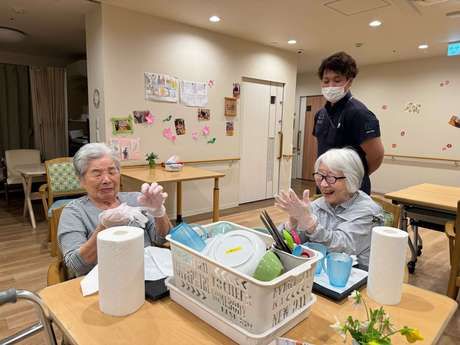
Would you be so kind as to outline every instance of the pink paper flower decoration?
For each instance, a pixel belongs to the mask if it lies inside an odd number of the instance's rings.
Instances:
[[[208,136],[210,132],[210,127],[208,126],[204,126],[202,129],[202,133],[204,136]]]
[[[197,140],[198,138],[198,134],[199,136],[198,132],[192,132],[191,137],[192,135],[193,140]]]
[[[155,119],[155,117],[149,112],[145,118],[148,125],[150,125],[154,123]]]

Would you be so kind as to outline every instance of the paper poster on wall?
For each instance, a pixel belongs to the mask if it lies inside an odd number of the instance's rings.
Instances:
[[[112,127],[112,131],[113,135],[133,134],[133,121],[131,116],[127,116],[129,117],[112,117],[111,119]]]
[[[177,136],[178,135],[184,135],[186,134],[185,121],[186,120],[178,118],[174,120],[175,128]]]
[[[201,121],[208,121],[210,120],[210,116],[211,112],[210,109],[203,108],[199,108],[197,112],[198,116],[198,120]]]
[[[156,73],[144,72],[145,90],[145,99],[152,101],[160,101],[177,103],[179,94],[178,91],[179,84],[178,79],[169,75]]]
[[[240,84],[238,83],[234,83],[233,86],[233,97],[238,98],[239,98],[240,94]]]
[[[455,128],[460,128],[460,116],[457,116],[453,115],[450,119],[448,123],[452,126],[457,127]]]
[[[207,85],[206,82],[201,82],[181,80],[180,83],[180,102],[186,106],[197,107],[205,107],[208,103]]]
[[[236,116],[236,98],[229,97],[225,97],[225,106],[224,115],[227,116]]]
[[[127,160],[140,160],[140,138],[112,138],[110,144],[111,147],[117,157],[122,161]]]
[[[229,136],[233,136],[234,134],[234,125],[233,121],[226,121],[226,135]]]
[[[151,113],[150,111],[146,110],[142,111],[133,111],[134,123],[139,124],[147,124],[149,125],[154,123],[155,118]]]

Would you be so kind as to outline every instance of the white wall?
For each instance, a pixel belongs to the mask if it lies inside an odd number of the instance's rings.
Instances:
[[[352,87],[353,95],[367,105],[379,118],[384,146],[386,154],[412,155],[430,157],[460,159],[460,129],[446,124],[451,115],[460,115],[459,99],[460,91],[460,58],[437,57],[433,58],[366,66],[360,67],[360,72]],[[372,175],[373,191],[385,193],[411,185],[424,182],[460,186],[460,167],[450,163],[387,158],[380,169]],[[313,73],[298,74],[297,82],[296,99],[297,104],[300,96],[315,95],[320,93],[319,78]],[[421,114],[410,114],[403,110],[408,101],[421,104]],[[449,143],[453,145],[452,149],[441,150]],[[450,83],[441,87],[439,83],[447,81]],[[401,137],[401,131],[405,131],[405,135]],[[385,104],[388,109],[382,109]],[[391,144],[397,145],[394,149]]]
[[[236,133],[233,137],[225,136],[224,97],[232,95],[232,84],[245,77],[285,83],[284,112],[284,154],[292,152],[292,121],[297,67],[295,54],[283,51],[166,20],[102,4],[101,9],[87,16],[87,44],[89,95],[92,100],[92,91],[97,85],[104,97],[102,109],[97,113],[91,104],[89,113],[96,113],[104,119],[103,124],[106,130],[101,140],[107,141],[111,138],[110,117],[126,116],[136,110],[150,110],[156,117],[156,123],[150,127],[135,125],[133,137],[140,137],[142,154],[152,151],[159,153],[161,161],[175,153],[179,154],[182,160],[195,160],[239,157],[239,127],[240,123],[238,115],[234,120]],[[166,73],[185,80],[200,81],[215,80],[215,86],[209,90],[209,107],[211,111],[211,134],[217,138],[216,144],[210,145],[205,142],[194,142],[190,135],[180,136],[174,145],[162,138],[163,119],[169,114],[185,119],[188,133],[199,128],[196,118],[196,108],[187,108],[180,104],[144,101],[144,72]],[[216,164],[203,167],[225,172],[227,176],[221,181],[221,208],[234,206],[238,204],[239,162]],[[211,210],[211,186],[204,186],[205,181],[184,183],[184,215]],[[288,188],[290,181],[290,160],[283,159],[281,170],[281,188]],[[96,140],[93,131],[90,139]]]

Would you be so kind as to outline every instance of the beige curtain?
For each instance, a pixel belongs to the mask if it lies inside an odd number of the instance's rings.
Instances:
[[[65,68],[52,67],[40,68],[33,67],[30,69],[31,93],[34,123],[35,144],[41,151],[44,155],[45,159],[67,156],[66,129],[66,110],[65,87]]]

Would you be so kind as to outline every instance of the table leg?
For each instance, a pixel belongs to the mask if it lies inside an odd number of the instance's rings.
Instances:
[[[217,176],[215,179],[214,177],[214,181],[213,200],[213,222],[217,222],[219,219],[219,179]]]
[[[408,243],[411,253],[411,258],[407,265],[409,272],[410,273],[414,273],[415,269],[415,265],[417,260],[417,253],[411,238],[410,234],[408,232],[407,215],[404,204],[403,206],[402,204],[401,217],[401,226],[402,230],[408,233]]]
[[[176,196],[177,200],[176,201],[176,224],[178,224],[182,222],[182,183],[181,181],[177,181],[177,185]]]
[[[31,223],[34,230],[36,228],[36,224],[32,205],[30,195],[31,195],[32,181],[32,177],[24,176],[25,175],[22,176],[23,180],[23,185],[25,197],[25,205],[27,205]],[[25,209],[24,212],[25,214]]]

